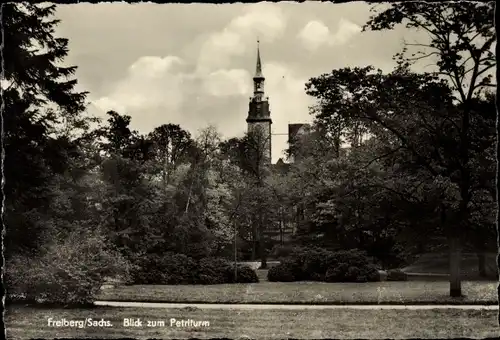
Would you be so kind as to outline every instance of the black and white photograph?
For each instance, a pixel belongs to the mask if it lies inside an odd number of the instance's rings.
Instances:
[[[0,5],[2,219],[4,306],[3,320],[7,339],[58,338],[133,339],[373,339],[496,338],[500,335],[497,164],[498,155],[495,2],[341,2],[166,3],[113,1],[92,3],[8,2]]]

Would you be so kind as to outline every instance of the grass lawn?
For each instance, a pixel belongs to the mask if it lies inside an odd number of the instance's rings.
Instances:
[[[403,269],[405,271],[409,273],[422,273],[445,274],[449,274],[449,257],[447,253],[427,253],[421,255],[415,262]],[[460,267],[461,271],[461,275],[465,280],[470,279],[481,279],[479,273],[478,267],[479,261],[476,254],[466,253],[462,253]],[[486,261],[486,270],[489,275],[494,278],[498,278],[496,259],[497,253],[485,253]]]
[[[12,306],[7,308],[4,319],[7,330],[7,338],[53,338],[57,337],[92,338],[234,338],[248,337],[253,338],[373,338],[442,338],[473,337],[478,338],[498,336],[497,311],[463,310],[323,310],[288,311],[284,310],[260,310],[256,311],[232,310],[225,310],[122,308],[64,309],[48,309]],[[87,318],[110,320],[112,327],[93,327],[79,328],[63,327],[57,328],[48,326],[48,318],[72,320],[83,320]],[[180,327],[170,326],[171,317],[178,320],[187,319],[210,322],[209,326],[201,327]],[[132,328],[123,326],[123,318],[140,318],[144,323],[142,327]],[[145,327],[146,321],[165,320],[165,326],[153,327]]]
[[[301,282],[280,283],[272,282],[263,282],[252,284],[191,285],[168,286],[164,285],[142,285],[122,286],[101,291],[95,300],[108,301],[168,302],[203,303],[263,303],[298,304],[302,303],[325,304],[497,304],[497,288],[498,282],[463,282],[462,287],[465,298],[449,298],[449,282],[438,282],[408,281],[403,282],[345,283]]]

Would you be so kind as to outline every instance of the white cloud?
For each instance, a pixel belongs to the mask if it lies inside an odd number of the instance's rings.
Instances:
[[[118,112],[125,112],[126,110],[125,106],[108,97],[102,97],[97,100],[93,102],[91,102],[91,106],[95,107],[101,111],[101,114],[111,110]]]
[[[316,50],[320,47],[326,45],[341,45],[345,43],[361,31],[361,27],[343,18],[339,22],[336,33],[332,33],[328,27],[323,22],[314,20],[307,23],[297,35],[298,39],[303,43],[305,48],[312,51]]]
[[[209,74],[204,83],[204,87],[207,93],[214,96],[246,95],[250,93],[251,89],[249,82],[251,76],[248,71],[241,69],[235,69],[227,70],[221,69]]]
[[[168,56],[164,58],[158,57],[142,57],[130,66],[127,75],[117,83],[112,92],[92,103],[104,112],[112,109],[124,114],[134,113],[137,118],[132,121],[132,127],[146,133],[163,121],[177,123],[193,131],[203,127],[209,122],[215,124],[223,131],[232,135],[234,131],[234,120],[212,122],[209,115],[203,118],[198,117],[191,119],[183,104],[188,104],[194,101],[201,103],[212,103],[214,99],[221,100],[229,96],[242,97],[236,101],[241,102],[251,94],[251,74],[245,69],[220,69],[207,74],[183,73],[177,66],[182,66],[183,62],[177,57]],[[266,77],[266,93],[270,98],[270,102],[274,133],[280,134],[287,133],[288,123],[309,121],[308,107],[313,101],[305,94],[304,87],[306,80],[296,75],[287,65],[272,62],[263,64],[263,72]],[[283,156],[283,150],[286,146],[287,135],[274,135],[273,140],[273,160]],[[242,114],[241,119],[244,119],[245,109],[243,104],[243,111],[235,107],[234,111]]]
[[[307,49],[315,50],[321,46],[327,44],[331,37],[330,31],[328,27],[319,21],[311,21],[305,25],[303,29],[299,32],[298,37],[300,39]]]
[[[233,58],[249,54],[249,47],[254,48],[257,37],[264,42],[271,42],[283,35],[286,27],[286,19],[280,7],[269,3],[260,3],[245,7],[242,14],[234,18],[221,30],[210,35],[202,46],[200,50],[195,73],[203,82],[203,89],[210,95],[219,97],[224,96],[239,95],[246,96],[251,94],[251,76],[248,71],[241,69],[230,69],[226,68]]]
[[[154,56],[143,56],[134,63],[129,67],[129,73],[134,77],[142,78],[140,77],[151,78],[160,77],[167,72],[177,64],[183,64],[183,61],[179,58],[175,56],[167,56],[163,58],[158,57]]]
[[[117,83],[109,94],[94,101],[95,106],[104,111],[115,110],[121,113],[126,113],[130,111],[141,109],[147,110],[153,108],[167,108],[173,111],[177,110],[183,102],[183,93],[182,88],[184,80],[183,74],[175,67],[182,64],[182,60],[174,56],[159,57],[145,56],[140,58],[129,67],[128,72],[124,78]]]
[[[132,120],[132,127],[146,133],[163,122],[177,123],[192,131],[202,128],[213,119],[220,130],[231,135],[244,126],[244,116],[246,116],[246,100],[252,93],[251,75],[249,70],[236,67],[230,68],[234,58],[254,53],[257,37],[263,42],[271,42],[283,36],[286,26],[286,21],[281,9],[273,4],[261,3],[247,6],[241,15],[233,19],[221,30],[208,35],[192,65],[176,56],[142,56],[129,67],[123,78],[116,83],[106,95],[94,101],[93,105],[104,112],[111,109],[137,117]],[[270,98],[274,129],[279,133],[287,132],[287,123],[308,120],[308,106],[310,101],[304,92],[305,79],[298,78],[285,64],[268,63],[264,59],[263,70],[266,77],[266,91]],[[213,115],[208,114],[202,118],[192,113],[189,108],[198,107],[202,103],[208,110],[222,101],[241,103],[241,108],[235,107],[227,110],[231,117],[221,121],[217,121],[225,112],[217,112]],[[273,158],[282,157],[282,151],[286,146],[286,136],[273,136]],[[236,115],[240,117],[241,125],[235,124]],[[195,67],[188,70],[188,66]]]
[[[202,46],[197,62],[197,73],[208,73],[216,69],[219,69],[227,65],[234,56],[243,55],[246,50],[245,44],[242,40],[242,38],[238,33],[225,29],[222,31],[213,33]]]
[[[228,64],[231,59],[236,56],[241,56],[248,53],[248,46],[255,46],[256,39],[258,38],[264,42],[271,42],[277,39],[283,35],[286,27],[286,19],[280,7],[269,3],[260,3],[245,7],[244,13],[230,21],[221,31],[212,33],[207,39],[201,48],[197,64],[198,68],[198,72],[208,72],[222,68]]]
[[[192,107],[193,103],[210,103],[216,98],[222,99],[231,96],[247,97],[251,92],[251,76],[248,71],[241,69],[220,69],[206,73],[195,71],[187,71],[184,61],[175,56],[158,57],[144,56],[135,61],[129,68],[125,76],[114,85],[109,93],[93,101],[93,105],[101,111],[101,116],[109,110],[114,110],[122,114],[137,116],[132,122],[133,128],[146,133],[163,122],[169,122],[179,124],[191,130],[201,128],[207,123],[203,119],[191,117],[192,113],[185,107]]]
[[[255,38],[256,35],[264,41],[271,42],[283,35],[286,27],[286,21],[281,8],[269,3],[260,3],[248,7],[245,14],[234,19],[229,25],[230,29],[235,31],[242,35],[246,35]]]
[[[392,55],[401,49],[400,43],[403,37],[418,41],[427,36],[406,36],[410,33],[403,28],[384,32],[357,33],[361,29],[353,23],[362,24],[370,15],[370,6],[361,2],[342,5],[315,2],[304,4],[282,2],[278,4],[271,3],[218,5],[210,4],[202,5],[171,4],[167,6],[147,3],[132,6],[125,4],[74,5],[58,7],[57,15],[62,21],[58,28],[58,35],[69,38],[71,52],[67,59],[68,65],[78,65],[77,78],[90,93],[89,98],[94,103],[88,107],[91,112],[112,109],[132,116],[132,127],[146,134],[156,126],[169,122],[176,123],[193,133],[210,122],[216,125],[227,136],[241,135],[246,129],[245,119],[248,111],[248,98],[251,94],[252,76],[255,67],[256,39],[260,37],[267,94],[270,98],[274,132],[286,133],[288,123],[309,121],[308,104],[311,99],[304,94],[304,83],[311,77],[345,66],[364,66],[368,64],[392,69]],[[286,145],[286,136],[275,135],[273,139],[273,154],[275,158]],[[343,44],[340,55],[332,59],[330,51],[335,44]],[[309,41],[309,46],[299,44],[300,40]],[[296,33],[303,31],[299,41]],[[110,22],[110,14],[117,20]],[[314,50],[322,53],[307,53]],[[129,46],[132,38],[134,47]]]
[[[339,23],[337,31],[333,36],[332,39],[332,44],[336,44],[337,45],[343,44],[349,40],[354,36],[361,32],[361,27],[343,18],[342,18]]]

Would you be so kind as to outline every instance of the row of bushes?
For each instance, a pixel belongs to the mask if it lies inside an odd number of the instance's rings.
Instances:
[[[133,260],[125,258],[116,248],[110,247],[108,242],[99,230],[84,230],[71,233],[64,237],[53,236],[42,251],[36,254],[17,255],[6,259],[5,276],[7,302],[21,302],[34,303],[39,302],[68,305],[78,305],[91,303],[108,277],[117,278],[127,283],[144,284],[205,284],[258,282],[258,277],[252,269],[246,266],[238,266],[236,274],[233,263],[226,260],[208,258],[196,261],[185,255],[176,254],[148,255],[138,257]]]
[[[369,257],[363,252],[357,250],[339,251],[334,252],[322,249],[310,249],[308,250],[297,248],[287,256],[281,259],[281,263],[268,271],[268,280],[276,282],[309,281],[342,282],[372,282],[380,280],[380,276],[377,268]]]
[[[235,272],[235,266],[232,262],[219,258],[207,258],[197,261],[188,256],[181,254],[168,253],[159,255],[153,254],[144,256],[136,262],[134,270],[132,274],[132,282],[135,284],[212,284],[235,283],[251,283],[258,282],[257,274],[249,266],[238,265]]]

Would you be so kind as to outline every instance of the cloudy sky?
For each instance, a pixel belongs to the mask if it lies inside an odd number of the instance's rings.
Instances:
[[[78,66],[77,76],[81,89],[90,92],[89,113],[102,116],[110,109],[132,116],[132,127],[143,133],[150,132],[154,127],[168,123],[178,124],[196,136],[198,130],[210,124],[215,126],[225,137],[240,136],[245,132],[249,98],[252,94],[252,77],[255,70],[257,36],[261,42],[261,52],[267,94],[270,98],[274,134],[287,134],[287,124],[311,121],[308,108],[314,102],[305,94],[304,86],[308,79],[336,68],[371,65],[389,71],[394,67],[392,56],[401,49],[403,39],[411,40],[419,37],[414,34],[410,35],[404,28],[389,32],[361,32],[361,27],[370,16],[370,6],[360,2],[337,4],[313,2],[305,3],[212,4],[137,4],[115,3],[59,5],[56,17],[62,20],[56,33],[69,39],[70,54],[66,61],[70,64]],[[286,145],[286,135],[275,135],[273,139],[273,160],[277,161]]]

